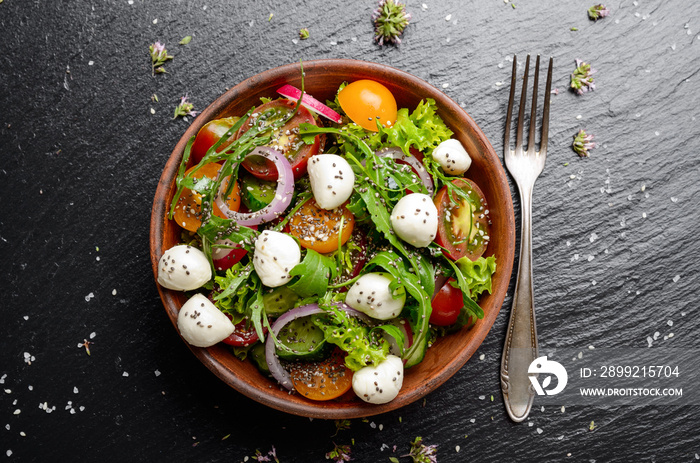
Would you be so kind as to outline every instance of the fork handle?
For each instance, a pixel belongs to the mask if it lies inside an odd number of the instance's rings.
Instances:
[[[521,244],[518,270],[509,323],[503,353],[501,367],[501,384],[506,410],[511,419],[516,422],[521,422],[528,416],[535,395],[535,391],[528,377],[528,368],[532,361],[538,357],[538,346],[534,307],[532,264],[532,230],[531,226],[532,204],[532,185],[524,188],[519,187],[521,202]]]

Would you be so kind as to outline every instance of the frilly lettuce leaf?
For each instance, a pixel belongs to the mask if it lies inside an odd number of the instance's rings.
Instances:
[[[481,293],[485,291],[492,292],[492,275],[496,269],[496,261],[494,256],[490,256],[485,259],[483,256],[474,261],[466,257],[463,257],[455,262],[460,269],[468,285],[471,299],[476,300]]]

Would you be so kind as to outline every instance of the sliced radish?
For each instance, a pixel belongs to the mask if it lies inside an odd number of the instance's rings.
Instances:
[[[296,87],[286,84],[277,90],[278,93],[286,98],[297,101],[301,98],[303,106],[310,110],[315,112],[337,123],[342,123],[342,116],[326,105],[322,103],[307,93],[304,93],[302,98],[302,91]]]

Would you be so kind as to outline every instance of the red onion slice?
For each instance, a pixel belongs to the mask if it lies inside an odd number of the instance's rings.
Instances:
[[[317,100],[309,94],[305,93],[302,94],[301,90],[288,84],[278,88],[277,92],[281,95],[289,99],[297,101],[301,98],[302,102],[301,104],[308,109],[317,113],[337,123],[342,123],[342,116],[331,108]]]
[[[238,224],[247,226],[256,225],[270,221],[280,216],[290,204],[292,199],[294,187],[294,179],[292,169],[289,162],[283,154],[271,148],[264,146],[257,147],[245,157],[261,156],[271,160],[274,164],[278,172],[277,187],[275,191],[275,197],[271,203],[258,211],[247,213],[243,213],[231,211],[221,197],[223,192],[223,183],[215,199],[217,205],[222,212],[230,219]]]
[[[281,364],[275,352],[275,344],[272,336],[268,336],[266,342],[265,349],[266,361],[272,375],[283,387],[289,390],[293,389],[293,383],[290,375]],[[283,327],[290,322],[298,318],[327,312],[319,307],[317,303],[312,303],[291,310],[280,316],[271,327],[272,332],[276,337]],[[334,303],[334,305],[351,315],[359,318],[369,324],[370,320],[366,315],[351,308],[343,303]]]
[[[434,192],[434,184],[432,178],[423,165],[416,157],[406,155],[399,147],[388,147],[380,150],[375,153],[377,156],[384,157],[390,157],[395,160],[403,162],[411,166],[416,174],[417,174],[426,188],[430,196],[432,196]]]

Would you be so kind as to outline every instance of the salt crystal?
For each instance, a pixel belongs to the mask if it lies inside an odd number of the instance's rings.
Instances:
[[[9,431],[11,428],[10,424],[6,424],[5,428]]]
[[[545,407],[543,405],[541,408],[541,412],[544,412],[545,411]]]
[[[98,255],[96,258],[96,261],[100,261],[100,257]]]
[[[152,21],[153,24],[157,24],[158,23],[158,19],[157,18]]]
[[[23,315],[23,318],[25,321],[29,319],[29,316],[25,315],[24,317]]]
[[[81,412],[85,410],[85,406],[80,406],[79,409]]]
[[[331,40],[330,45],[334,46],[337,45],[337,41],[332,41]]]
[[[373,430],[374,429],[378,426],[374,423],[376,422],[370,422],[370,426]]]
[[[674,335],[674,333],[669,333],[668,336],[670,338],[672,338]]]
[[[90,60],[88,63],[89,67],[90,66],[94,65],[94,61]]]
[[[561,434],[559,437],[558,435],[558,440],[563,440],[564,438],[563,434],[562,436]]]
[[[428,9],[428,5],[424,3],[421,6],[421,7],[423,10],[427,10]]]
[[[589,239],[589,240],[591,243],[595,241],[598,237],[599,236],[595,233],[592,233]]]
[[[577,120],[581,120],[582,119],[582,115],[577,115],[576,118]]]
[[[642,218],[647,218],[647,213],[645,212],[643,213],[642,214]]]
[[[482,354],[479,356],[479,360],[484,360],[485,358],[485,354]]]
[[[678,202],[678,198],[676,197],[671,197],[671,199],[670,197],[671,201],[675,203]]]
[[[134,1],[132,0],[128,0],[128,2],[126,2],[130,5],[133,5],[134,3]]]
[[[592,280],[591,283],[594,287],[597,283],[596,280]]]
[[[86,296],[85,297],[85,301],[88,302],[93,298],[94,298],[94,294],[95,293],[91,292]]]
[[[673,282],[676,283],[680,280],[680,277],[681,279],[680,275],[676,275],[675,277],[674,275]]]
[[[579,358],[577,359],[582,359],[583,353],[581,352],[579,352],[577,356]]]
[[[28,390],[31,391],[33,390],[33,386],[32,385],[28,385]]]
[[[659,335],[660,337],[660,332],[656,331],[653,336],[654,341],[655,340],[658,339]]]
[[[442,88],[447,88],[449,87],[449,83],[443,83],[442,86]]]
[[[11,390],[9,389],[4,389],[4,392],[8,394],[11,394]]]
[[[70,410],[70,414],[75,414],[76,412],[74,408],[71,408]]]
[[[566,243],[567,247],[570,247],[571,246],[571,242],[567,240]]]
[[[9,450],[9,448],[6,452],[6,456],[9,457],[13,454],[12,450]]]
[[[671,45],[671,49],[675,51],[676,49],[676,45],[675,43]]]
[[[483,400],[486,398],[484,397],[486,396],[482,395],[478,397],[480,401],[481,400]]]
[[[76,387],[73,388],[73,393],[76,394],[80,393],[79,392],[79,389]]]
[[[160,376],[161,374],[162,373],[158,370],[155,370],[154,373],[156,377]]]
[[[26,437],[26,433],[22,431],[19,433],[21,435],[19,436]]]
[[[122,375],[124,377],[128,377],[129,375],[129,373],[125,371],[124,371]]]
[[[668,320],[667,323],[667,324],[669,327],[673,326],[673,322],[672,320]]]
[[[538,427],[536,430],[538,434],[542,434],[543,430],[542,429]]]
[[[587,259],[589,262],[593,260],[594,260],[595,256],[593,255],[589,255]]]
[[[651,336],[647,336],[646,341],[647,339],[648,345],[648,347],[652,347],[653,343],[653,340]]]
[[[450,15],[449,13],[445,18],[446,21],[450,21],[452,17],[451,13]]]
[[[14,415],[18,415],[22,412],[21,411],[20,409],[16,409],[13,413]]]
[[[475,423],[475,419],[473,418],[471,419],[470,420],[471,423]]]

